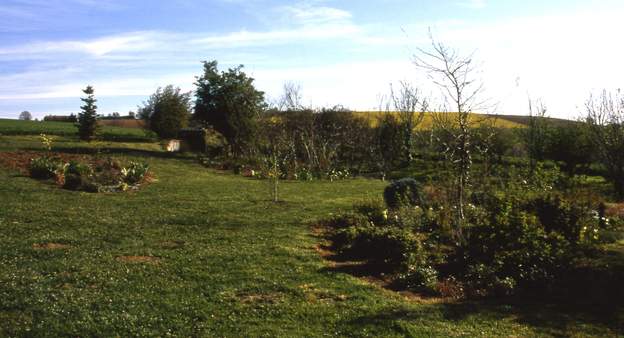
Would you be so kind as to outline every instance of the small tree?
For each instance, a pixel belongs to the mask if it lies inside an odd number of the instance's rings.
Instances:
[[[95,104],[97,101],[94,96],[94,91],[93,87],[89,85],[82,92],[88,96],[80,99],[84,103],[81,107],[81,111],[78,115],[78,130],[80,139],[83,140],[90,141],[95,138],[98,130],[97,119],[97,113],[96,111],[97,107]]]
[[[201,122],[212,126],[227,139],[234,157],[238,157],[253,147],[255,136],[257,120],[265,106],[263,92],[256,90],[253,83],[254,79],[246,75],[242,70],[243,66],[232,68],[225,72],[218,72],[216,60],[209,62],[204,62],[204,74],[197,78],[195,85],[197,86],[194,118]]]
[[[278,110],[293,111],[303,110],[304,108],[302,101],[303,101],[301,90],[302,92],[301,85],[292,82],[286,82],[283,86],[283,93],[278,102]]]
[[[32,114],[28,111],[22,111],[19,116],[19,120],[30,121],[32,120]]]
[[[404,154],[402,150],[405,145],[404,142],[405,138],[404,135],[405,131],[404,126],[398,118],[387,111],[379,119],[375,131],[375,140],[374,144],[376,148],[373,155],[377,160],[377,164],[378,168],[381,172],[381,179],[385,180],[387,175],[400,164],[401,159]]]
[[[589,127],[591,140],[600,158],[608,173],[608,178],[612,183],[616,192],[620,198],[624,196],[624,98],[619,91],[614,94],[604,91],[597,97],[591,96],[586,103],[586,121]]]
[[[534,102],[529,99],[529,113],[528,126],[525,133],[525,142],[529,158],[530,170],[533,174],[538,162],[544,160],[546,151],[548,132],[549,127],[546,115],[547,110],[545,105],[540,101]]]
[[[561,170],[571,177],[576,173],[577,167],[588,167],[591,163],[593,156],[594,148],[590,141],[588,130],[584,124],[577,122],[570,122],[569,124],[556,126],[549,131],[546,152],[548,158],[560,163]]]
[[[191,102],[190,93],[183,93],[180,88],[169,85],[163,88],[158,88],[156,92],[144,103],[144,106],[138,109],[138,113],[141,119],[145,120],[148,128],[156,133],[159,137],[164,139],[177,137],[179,131],[187,126],[191,113]]]
[[[446,136],[446,141],[444,145],[444,152],[453,169],[456,180],[455,184],[457,209],[457,237],[462,237],[462,225],[465,218],[464,211],[464,206],[466,202],[466,192],[470,179],[472,160],[471,148],[473,148],[471,136],[473,110],[477,108],[482,108],[483,102],[478,100],[483,88],[482,84],[474,78],[476,70],[471,56],[462,56],[455,50],[437,41],[430,35],[431,51],[420,49],[420,55],[414,56],[414,62],[417,67],[425,71],[434,84],[440,88],[445,99],[445,103],[440,113],[434,116],[436,125]]]
[[[285,129],[285,125],[279,114],[277,115],[267,115],[263,120],[258,134],[262,136],[258,146],[264,162],[264,169],[269,180],[271,188],[271,194],[273,202],[279,202],[279,182],[284,172],[283,166],[288,156],[291,152],[291,147],[292,143],[288,136]]]
[[[428,107],[427,101],[420,97],[419,89],[406,82],[401,82],[397,91],[391,85],[391,101],[393,109],[399,114],[399,120],[404,129],[403,134],[404,141],[403,149],[405,153],[404,158],[407,163],[411,163],[414,158],[413,149],[414,151],[414,131],[423,120],[426,111]]]

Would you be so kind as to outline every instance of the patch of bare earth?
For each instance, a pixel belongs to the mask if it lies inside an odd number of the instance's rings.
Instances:
[[[127,263],[140,263],[155,264],[159,264],[161,260],[161,258],[160,257],[152,256],[120,256],[116,257],[116,261]]]
[[[186,243],[184,241],[174,240],[168,240],[170,241],[165,241],[160,243],[160,247],[164,249],[179,249],[184,247]]]
[[[303,284],[298,287],[303,291],[303,292],[307,301],[310,303],[321,303],[340,302],[348,300],[348,296],[344,294],[337,294],[327,289],[321,288],[314,284]]]
[[[274,304],[279,302],[283,300],[284,295],[278,292],[274,292],[270,293],[244,293],[237,295],[238,301],[244,304]]]
[[[60,250],[67,249],[71,248],[71,245],[59,243],[47,242],[49,243],[36,243],[32,245],[33,248],[39,250]]]
[[[55,152],[53,153],[48,152],[48,153],[33,151],[18,151],[16,152],[0,152],[0,166],[9,169],[17,171],[23,174],[28,174],[28,169],[31,159],[40,157],[46,155],[55,158],[57,158],[65,162],[68,162],[72,160],[83,160],[88,157],[83,155],[69,154]]]

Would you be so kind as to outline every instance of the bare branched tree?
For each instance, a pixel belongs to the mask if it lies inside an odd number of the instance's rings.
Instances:
[[[469,183],[472,163],[471,146],[471,129],[474,122],[472,117],[474,109],[480,109],[485,105],[485,101],[479,101],[484,85],[475,77],[478,70],[475,65],[472,54],[467,56],[462,56],[455,50],[435,40],[430,32],[431,50],[419,49],[419,55],[414,56],[414,63],[420,69],[425,71],[431,81],[440,88],[444,97],[444,103],[440,112],[434,115],[434,123],[446,136],[444,142],[444,153],[451,164],[456,177],[455,183],[457,210],[457,231],[458,237],[462,238],[461,229],[465,217],[464,208],[466,201],[466,190]]]
[[[288,81],[283,86],[283,93],[278,102],[278,110],[299,110],[303,109],[303,101],[301,85]]]
[[[590,96],[586,103],[586,122],[589,127],[593,143],[595,148],[599,153],[602,162],[605,166],[615,190],[620,197],[624,197],[624,97],[619,90],[614,94],[609,93],[605,90],[598,96]]]
[[[399,119],[404,129],[403,135],[404,141],[405,160],[410,164],[414,158],[414,131],[423,120],[425,113],[428,108],[428,104],[427,100],[421,97],[420,92],[416,87],[409,83],[402,81],[396,91],[392,85],[390,87],[390,97],[393,108],[399,115]]]

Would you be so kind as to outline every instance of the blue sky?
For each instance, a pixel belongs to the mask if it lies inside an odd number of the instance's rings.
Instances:
[[[620,42],[623,31],[624,1],[449,0],[443,1],[387,0],[368,1],[185,0],[154,1],[140,0],[0,0],[0,117],[14,118],[24,109],[39,117],[48,114],[66,114],[79,111],[81,89],[91,83],[95,88],[101,113],[123,112],[136,109],[157,87],[171,84],[193,91],[194,76],[200,75],[202,60],[218,60],[222,68],[244,64],[246,72],[255,78],[257,86],[272,100],[279,96],[286,81],[300,83],[305,103],[317,107],[339,104],[358,110],[374,110],[391,82],[410,81],[434,98],[440,93],[411,62],[414,53],[427,46],[428,29],[432,30],[437,39],[467,54],[472,53],[481,66],[477,76],[485,86],[484,97],[495,103],[490,109],[500,114],[527,114],[527,96],[544,101],[551,116],[574,118],[581,114],[584,102],[590,93],[602,89],[617,89],[624,78],[624,48]]]

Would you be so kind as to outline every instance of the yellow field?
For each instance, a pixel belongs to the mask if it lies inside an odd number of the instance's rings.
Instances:
[[[502,128],[524,128],[525,125],[505,119],[504,116],[496,116],[481,114],[472,114],[471,121],[476,126],[485,121],[491,122],[490,121],[494,120],[494,126]],[[354,112],[354,114],[370,121],[371,125],[376,126],[380,118],[386,112],[372,111],[357,111],[359,112]],[[431,129],[433,122],[433,113],[425,113],[422,123],[416,128],[419,130],[424,130]],[[455,115],[458,113],[444,113],[450,115]],[[390,112],[394,115],[398,115],[398,112]],[[452,120],[454,116],[449,116]]]

